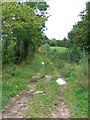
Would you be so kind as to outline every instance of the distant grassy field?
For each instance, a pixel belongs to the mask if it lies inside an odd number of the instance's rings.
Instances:
[[[69,49],[64,47],[59,47],[51,46],[50,49],[52,50],[56,50],[60,52],[65,52]]]

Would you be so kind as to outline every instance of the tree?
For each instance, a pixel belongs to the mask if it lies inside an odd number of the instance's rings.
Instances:
[[[43,29],[45,26],[46,17],[39,16],[35,13],[35,9],[34,8],[29,6],[28,4],[24,3],[25,4],[20,4],[8,2],[9,3],[2,3],[2,27],[3,45],[3,62],[5,63],[11,61],[9,60],[13,61],[15,57],[15,62],[18,58],[19,61],[27,58],[29,51],[34,53],[39,46],[41,45],[43,37]],[[12,45],[13,53],[14,53],[10,59],[8,54],[7,54],[11,45]]]
[[[88,11],[89,10],[87,6],[88,6],[89,3],[86,4],[86,9],[82,11],[80,15],[82,20],[76,23],[73,27],[73,28],[68,34],[69,43],[71,44],[69,44],[71,48],[71,46],[74,47],[78,47],[76,48],[80,47],[81,49],[85,49],[87,52],[89,47],[88,40],[88,30],[89,20],[88,19],[90,15]]]
[[[63,45],[64,47],[68,47],[68,41],[65,36],[63,39]]]

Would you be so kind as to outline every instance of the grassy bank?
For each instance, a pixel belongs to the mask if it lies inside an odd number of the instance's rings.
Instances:
[[[3,93],[2,100],[2,105],[5,106],[5,105],[9,99],[9,98],[18,94],[22,92],[27,89],[27,85],[28,85],[31,79],[31,77],[36,75],[38,71],[41,67],[42,65],[41,63],[42,59],[41,61],[41,56],[37,56],[37,54],[34,58],[34,60],[30,60],[28,59],[26,63],[24,62],[19,65],[15,65],[11,64],[12,65],[3,66],[3,70],[2,74],[3,72],[2,85],[2,95]]]
[[[67,54],[64,53],[67,52],[67,49],[59,47],[54,47],[56,48],[52,47],[54,48],[51,47],[49,53],[51,55],[51,59],[56,67],[61,76],[64,77],[68,84],[68,86],[66,90],[65,91],[65,95],[64,93],[66,103],[70,109],[71,115],[72,118],[87,117],[88,117],[88,58],[84,55],[80,61],[80,62],[77,66],[77,63],[73,62],[70,63],[68,59],[67,61],[67,58],[65,58]],[[62,55],[63,57],[60,56]],[[52,50],[53,48],[53,52]]]

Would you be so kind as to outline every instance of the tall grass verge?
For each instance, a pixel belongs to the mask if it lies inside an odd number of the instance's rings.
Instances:
[[[10,98],[11,97],[15,96],[28,89],[28,87],[27,87],[32,77],[33,76],[37,75],[38,70],[41,69],[42,66],[41,61],[42,61],[41,56],[36,54],[32,62],[30,58],[26,61],[28,62],[23,62],[20,64],[19,65],[11,64],[3,66],[2,75],[2,106],[4,107]]]
[[[50,48],[48,54],[52,57],[50,57],[52,61],[56,67],[62,78],[63,76],[64,78],[67,82],[68,83],[68,87],[65,91],[65,100],[68,105],[69,108],[70,106],[71,116],[72,117],[79,118],[79,117],[83,118],[81,117],[88,117],[88,58],[86,53],[85,52],[81,53],[80,52],[78,48],[78,52],[77,50],[76,55],[75,53],[74,55],[75,51],[71,49],[71,51],[66,49],[66,52],[64,47],[64,52],[62,48],[62,51],[60,46],[60,48],[53,47],[53,51],[52,48]],[[77,58],[79,59],[78,64],[77,63]]]

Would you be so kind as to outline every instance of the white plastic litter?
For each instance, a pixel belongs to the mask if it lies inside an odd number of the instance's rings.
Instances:
[[[42,65],[44,65],[44,62],[42,62]]]
[[[67,83],[68,82],[65,82],[62,78],[58,78],[56,81],[59,85],[63,85]]]
[[[12,17],[12,20],[15,20],[15,17]]]
[[[45,91],[38,91],[36,92],[32,93],[34,94],[45,93],[43,92]]]

